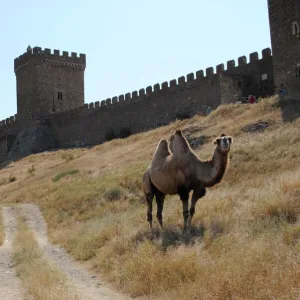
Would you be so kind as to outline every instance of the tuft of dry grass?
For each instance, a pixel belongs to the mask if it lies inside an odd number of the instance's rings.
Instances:
[[[17,276],[20,278],[28,297],[41,300],[74,299],[73,294],[71,297],[71,292],[66,279],[65,275],[60,272],[56,267],[49,264],[50,263],[43,258],[43,252],[39,247],[33,233],[26,227],[25,222],[23,218],[19,218],[18,232],[13,243],[14,254],[13,255],[13,259],[16,269]]]
[[[35,174],[35,168],[33,164],[32,166],[28,168],[28,173],[32,176],[36,175]]]
[[[61,153],[61,158],[67,162],[69,162],[75,159],[74,155],[73,154],[73,153],[65,151]]]
[[[15,176],[11,174],[8,178],[8,182],[13,183],[11,182],[15,182],[17,180],[16,176]]]
[[[0,187],[3,198],[6,202],[26,201],[30,199],[40,206],[47,221],[51,239],[66,248],[76,259],[87,261],[111,283],[132,295],[163,299],[295,299],[299,296],[300,274],[300,230],[300,192],[300,153],[299,120],[284,124],[276,98],[271,98],[254,105],[223,105],[205,118],[198,116],[188,120],[178,121],[155,130],[108,142],[90,149],[78,149],[71,151],[76,160],[69,161],[68,166],[74,170],[82,170],[75,176],[69,176],[67,185],[64,180],[52,181],[53,176],[66,171],[61,160],[61,151],[31,157],[14,164],[11,169],[21,180],[17,190],[11,184]],[[204,160],[212,155],[212,140],[223,132],[233,136],[234,143],[230,155],[230,166],[222,182],[208,190],[206,196],[197,203],[192,229],[189,235],[182,235],[182,204],[177,196],[166,196],[164,215],[165,230],[160,232],[156,221],[154,234],[150,233],[146,217],[146,206],[141,187],[141,176],[150,162],[158,142],[162,138],[169,138],[177,128],[186,129],[193,128],[193,137],[205,135],[211,138],[195,152]],[[270,126],[262,132],[248,133],[240,130],[249,124],[270,119]],[[21,171],[34,163],[37,167],[35,179],[24,177]],[[7,171],[3,170],[0,175],[7,176]]]
[[[0,186],[5,185],[5,184],[15,182],[17,180],[16,176],[15,176],[11,174],[7,177],[4,177],[0,178]]]

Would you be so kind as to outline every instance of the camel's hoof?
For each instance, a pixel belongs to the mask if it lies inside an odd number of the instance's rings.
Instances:
[[[185,236],[189,236],[191,232],[191,231],[190,227],[187,227],[183,229],[183,235]]]

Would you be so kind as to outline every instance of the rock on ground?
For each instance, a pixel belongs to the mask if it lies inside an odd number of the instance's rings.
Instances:
[[[10,159],[12,159],[36,153],[42,152],[55,147],[55,140],[53,135],[51,131],[47,126],[38,125],[33,127],[22,130],[17,136],[10,150],[8,157]]]

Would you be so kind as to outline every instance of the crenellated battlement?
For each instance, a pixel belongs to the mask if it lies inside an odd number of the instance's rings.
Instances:
[[[12,116],[8,118],[7,118],[4,120],[0,121],[0,128],[3,127],[9,127],[10,125],[14,125],[16,123],[17,119],[17,115],[13,115],[15,116]]]
[[[71,52],[70,55],[68,51],[52,50],[47,48],[43,49],[40,47],[34,47],[33,49],[29,47],[26,52],[14,60],[14,71],[17,72],[21,68],[26,65],[33,62],[36,64],[54,64],[64,66],[82,68],[86,68],[86,54],[79,54],[79,55],[75,52]]]

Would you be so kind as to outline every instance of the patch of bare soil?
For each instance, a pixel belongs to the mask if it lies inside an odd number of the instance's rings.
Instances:
[[[12,265],[12,241],[17,228],[17,224],[14,212],[14,208],[10,207],[3,207],[3,214],[5,233],[5,240],[3,246],[0,247],[0,299],[7,300],[20,300],[24,299],[22,296],[23,292],[19,281],[16,276],[15,271]]]
[[[90,273],[71,258],[62,247],[55,246],[49,243],[47,237],[47,228],[44,220],[38,207],[31,204],[23,204],[22,208],[28,227],[33,231],[40,246],[45,252],[45,256],[57,266],[60,270],[66,274],[78,293],[78,299],[105,300],[120,300],[131,299],[127,297],[116,293],[107,285],[101,282],[100,278]]]
[[[268,120],[266,121],[259,121],[255,123],[249,124],[244,127],[241,129],[243,132],[254,133],[258,132],[262,132],[266,129],[273,124],[274,124],[274,121]]]

